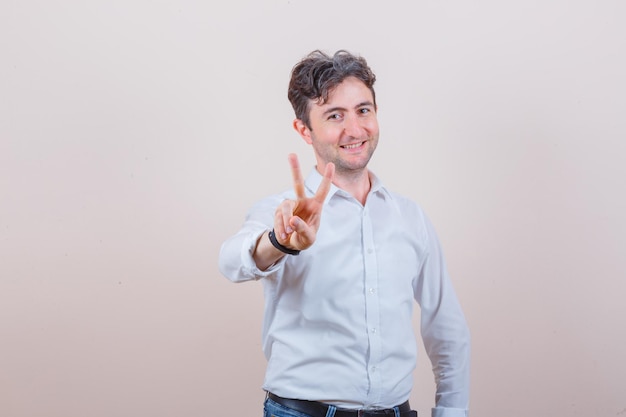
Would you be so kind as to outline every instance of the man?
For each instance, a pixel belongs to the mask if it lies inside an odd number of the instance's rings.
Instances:
[[[262,200],[251,209],[241,230],[223,244],[220,254],[220,271],[233,282],[260,280],[264,283],[265,305],[263,331],[263,347],[268,363],[263,387],[268,392],[265,404],[265,417],[347,417],[378,416],[413,417],[417,415],[408,405],[416,359],[416,342],[411,322],[414,300],[420,305],[422,338],[433,367],[437,388],[434,417],[467,416],[469,380],[469,332],[447,272],[439,243],[432,225],[418,205],[388,190],[367,166],[379,140],[376,99],[373,87],[375,76],[363,58],[341,50],[331,57],[316,50],[293,67],[288,96],[297,115],[293,127],[313,149],[317,165],[304,182],[296,155],[289,156],[295,190]]]

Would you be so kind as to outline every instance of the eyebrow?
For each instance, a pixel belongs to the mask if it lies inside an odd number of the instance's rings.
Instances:
[[[323,115],[325,115],[336,112],[337,111],[344,111],[347,109],[342,107],[336,106],[337,107],[332,107],[323,112]],[[357,109],[363,107],[368,107],[368,106],[372,107],[375,105],[370,101],[365,101],[358,104],[353,108]]]

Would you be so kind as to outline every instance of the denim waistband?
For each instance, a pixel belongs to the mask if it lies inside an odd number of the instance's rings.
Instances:
[[[330,406],[320,402],[283,398],[268,391],[268,398],[281,405],[290,409],[315,417],[326,417],[328,410]],[[372,417],[395,416],[395,407],[390,409],[372,410],[367,409],[359,410],[336,409],[333,417]],[[397,406],[399,413],[411,412],[411,408],[409,402],[407,401]]]

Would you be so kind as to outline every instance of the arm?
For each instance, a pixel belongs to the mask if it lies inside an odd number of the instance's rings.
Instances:
[[[248,213],[240,230],[222,243],[219,255],[219,271],[227,278],[233,282],[242,282],[261,279],[275,272],[282,264],[286,258],[280,258],[271,266],[261,269],[257,265],[253,255],[261,238],[272,226],[271,220],[273,211],[282,198],[277,195],[265,199],[254,205]]]
[[[261,270],[265,270],[285,256],[285,254],[273,246],[269,239],[269,231],[265,231],[258,240],[255,248],[253,251],[252,256],[257,267]]]
[[[467,324],[449,277],[440,245],[432,225],[426,218],[425,223],[428,242],[428,254],[415,288],[415,297],[421,307],[421,332],[426,351],[431,361],[437,387],[436,394],[436,405],[432,412],[433,417],[466,417],[468,413],[470,364],[470,336]]]
[[[242,281],[261,278],[276,270],[273,266],[280,264],[285,255],[270,242],[268,234],[270,228],[263,223],[271,216],[267,206],[273,202],[265,202],[256,207],[250,213],[241,231],[223,244],[220,253],[220,271],[232,281]],[[313,197],[306,197],[304,182],[296,154],[290,154],[289,159],[294,183],[295,199],[286,199],[277,203],[273,216],[273,226],[276,238],[280,244],[290,249],[304,250],[310,247],[315,241],[317,231],[319,227],[323,203],[330,189],[334,172],[334,165],[330,162],[325,168],[324,177],[317,191]]]

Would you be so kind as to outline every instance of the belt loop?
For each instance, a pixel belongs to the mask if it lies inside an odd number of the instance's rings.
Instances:
[[[326,416],[324,417],[334,417],[335,413],[337,408],[335,406],[331,405],[329,405],[327,411]]]
[[[397,406],[393,407],[393,408],[395,416],[396,417],[400,417],[400,411],[399,406]]]

